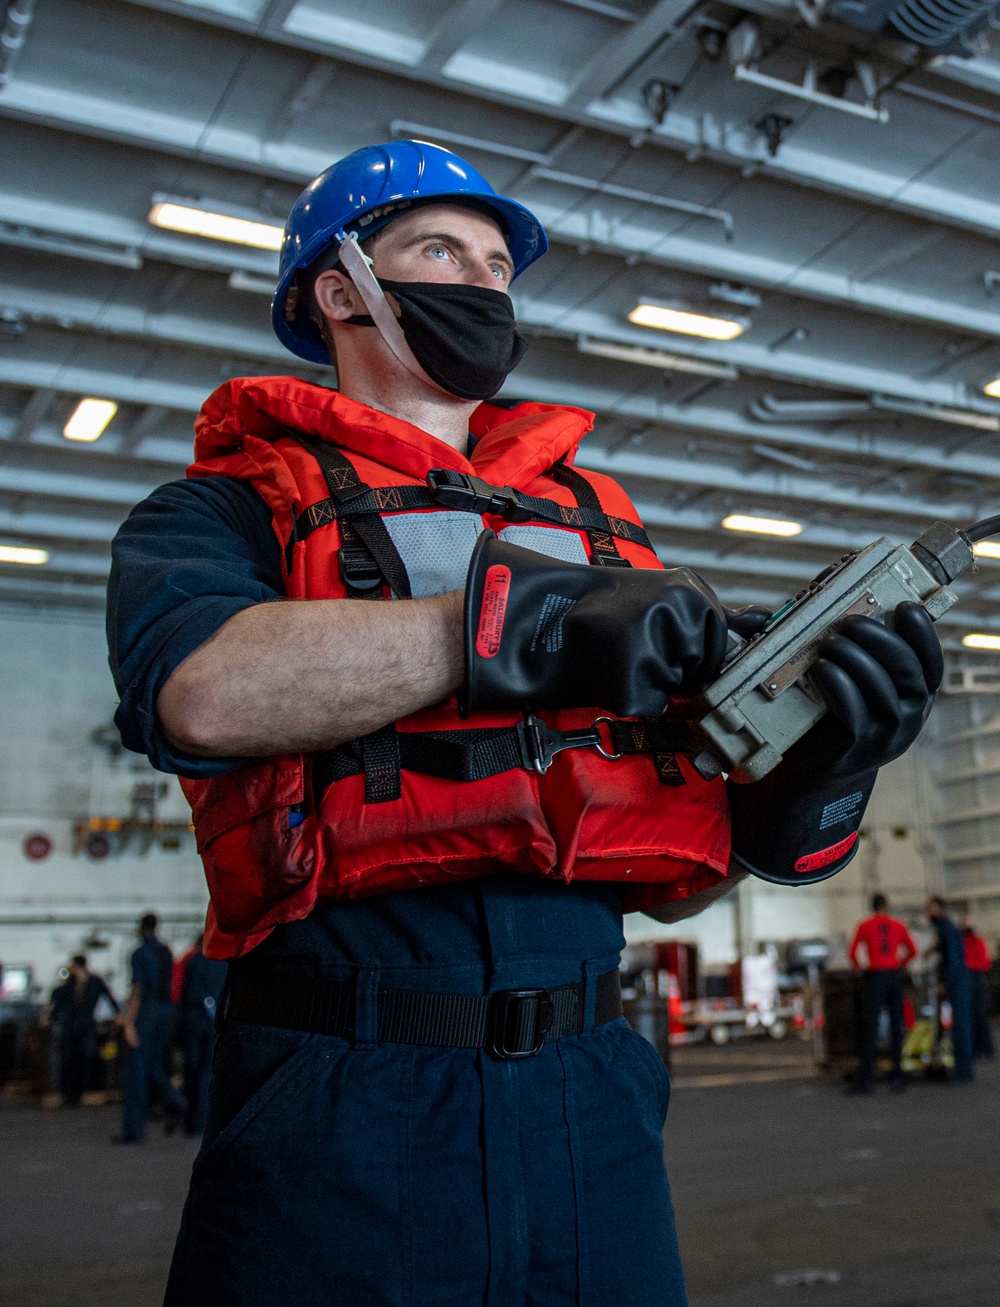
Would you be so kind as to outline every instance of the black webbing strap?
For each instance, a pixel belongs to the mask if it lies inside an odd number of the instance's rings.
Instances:
[[[523,767],[524,763],[517,728],[497,727],[422,733],[395,732],[400,768],[453,781],[475,781]],[[366,772],[366,801],[371,802],[367,777],[367,756],[362,748],[364,741],[352,740],[313,757],[313,783],[317,804],[331,783]]]
[[[560,460],[552,467],[550,474],[555,481],[572,492],[580,506],[589,510],[602,512],[599,497],[591,484],[579,471]],[[600,566],[631,567],[631,563],[621,557],[612,535],[609,531],[590,528],[587,533],[591,546],[591,564]]]
[[[365,801],[370,804],[393,801],[401,797],[401,761],[398,732],[394,723],[390,723],[378,730],[362,737],[356,742],[360,747],[365,778]]]
[[[687,783],[677,759],[677,753],[695,754],[700,748],[694,734],[686,724],[679,722],[668,722],[655,717],[635,720],[612,720],[607,723],[615,752],[625,755],[640,753],[651,753],[661,784],[673,787],[683,786]]]
[[[501,1059],[520,1058],[535,1055],[545,1043],[581,1033],[584,1028],[584,986],[582,982],[552,989],[510,990],[487,996],[377,988],[377,1040],[381,1042],[463,1048],[487,1048]],[[284,974],[278,978],[263,969],[232,968],[220,1005],[224,1018],[343,1038],[353,1035],[356,992],[354,981],[338,981],[320,976]],[[620,975],[616,969],[596,978],[595,1025],[602,1025],[622,1015]]]
[[[494,514],[514,523],[543,522],[624,539],[651,549],[651,542],[643,528],[623,518],[607,515],[598,507],[560,505],[551,500],[526,495],[509,487],[496,487],[478,477],[447,469],[438,469],[429,473],[429,485],[406,485],[372,488],[355,480],[355,488],[347,487],[305,509],[296,520],[293,537],[295,541],[307,538],[313,531],[349,516],[352,520],[380,514],[434,508],[442,508],[478,514]],[[326,450],[334,448],[323,442],[311,442],[297,435],[314,452],[316,443]]]
[[[395,503],[394,488],[374,490],[360,480],[352,464],[336,447],[319,439],[288,430],[288,434],[303,444],[318,462],[330,493],[330,500],[306,510],[306,515],[324,509],[318,516],[327,522],[337,519],[347,522],[354,533],[341,551],[341,565],[350,597],[382,597],[378,588],[370,585],[371,566],[360,552],[359,541],[367,551],[379,571],[398,598],[411,598],[411,588],[405,565],[380,515]],[[351,564],[356,560],[355,574],[363,581],[357,588],[351,585]],[[365,497],[375,497],[372,506],[360,507]],[[323,506],[329,503],[336,505],[337,511],[330,515]],[[303,536],[296,523],[295,538],[300,540]],[[350,594],[354,588],[363,590],[361,595]]]
[[[351,507],[359,495],[374,493],[358,476],[352,464],[336,447],[317,439],[289,431],[317,459],[333,501],[339,503],[343,511],[340,517],[341,547],[338,556],[348,598],[381,599],[383,578],[399,598],[411,598],[411,588],[405,565],[378,511],[356,512]],[[401,796],[400,754],[395,723],[389,724],[355,741],[361,756],[365,780],[366,803],[392,802]]]
[[[587,531],[596,530],[652,549],[652,544],[643,528],[622,518],[605,514],[594,494],[595,507],[560,505],[548,499],[527,495],[510,487],[497,487],[476,476],[449,469],[435,469],[428,474],[428,483],[439,504],[461,511],[498,515],[512,522],[544,521]]]
[[[395,732],[400,769],[458,782],[475,781],[529,766],[521,727],[495,727],[433,732]],[[620,720],[603,718],[611,743],[611,755],[622,756],[644,753],[652,755],[661,783],[675,787],[687,783],[676,758],[677,753],[696,753],[700,747],[687,724],[659,719]],[[330,783],[366,773],[366,802],[385,800],[369,798],[368,758],[363,741],[353,740],[313,757],[313,781],[315,800],[318,805]]]

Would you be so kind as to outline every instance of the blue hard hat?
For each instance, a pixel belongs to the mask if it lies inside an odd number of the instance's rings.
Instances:
[[[272,303],[272,324],[279,339],[290,351],[311,362],[327,364],[330,359],[320,331],[303,303],[285,305],[297,272],[309,266],[332,243],[355,231],[363,241],[417,201],[437,199],[467,200],[494,211],[505,231],[515,277],[548,250],[548,242],[539,220],[519,202],[497,195],[485,178],[457,155],[441,147],[412,139],[361,148],[343,159],[309,184],[294,204],[286,224],[280,254],[278,285]]]

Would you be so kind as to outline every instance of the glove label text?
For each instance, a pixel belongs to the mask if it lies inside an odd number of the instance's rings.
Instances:
[[[794,869],[796,873],[805,874],[825,867],[838,860],[849,852],[858,838],[858,832],[852,832],[849,836],[830,847],[802,857],[795,862]]]
[[[499,653],[503,626],[505,618],[511,581],[511,571],[505,565],[495,564],[488,568],[485,575],[475,645],[476,654],[483,658],[493,658]]]

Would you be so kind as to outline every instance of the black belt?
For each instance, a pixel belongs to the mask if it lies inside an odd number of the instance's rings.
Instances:
[[[379,987],[377,994],[377,1040],[382,1042],[486,1049],[502,1060],[519,1060],[537,1055],[545,1043],[579,1033],[584,1029],[584,982],[548,989],[515,989],[484,996],[411,991]],[[230,974],[222,1004],[224,1018],[348,1038],[353,1034],[356,989],[353,981],[340,982],[322,977],[281,975],[241,970]],[[603,1025],[622,1015],[620,975],[617,969],[597,977],[594,1025]]]

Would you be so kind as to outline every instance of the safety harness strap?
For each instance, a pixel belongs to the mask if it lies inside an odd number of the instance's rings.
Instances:
[[[691,729],[685,723],[652,719],[624,720],[601,718],[589,729],[555,732],[533,715],[513,727],[479,728],[432,732],[394,732],[399,768],[456,782],[478,781],[519,768],[544,772],[555,754],[567,748],[598,747],[608,759],[637,754],[652,754],[662,785],[677,786],[686,782],[675,755],[695,752],[699,747]],[[313,757],[313,784],[317,805],[330,784],[362,773],[366,774],[366,802],[387,801],[370,797],[372,791],[382,794],[381,785],[373,785],[369,776],[366,743],[371,737],[347,742]],[[605,726],[611,749],[606,748],[600,727]]]
[[[608,537],[613,549],[613,538],[619,538],[652,549],[650,540],[643,528],[623,518],[605,515],[592,488],[580,474],[568,469],[593,496],[592,504],[560,505],[549,499],[526,495],[509,487],[497,487],[475,476],[449,469],[435,469],[428,473],[428,485],[406,485],[372,488],[355,479],[352,487],[338,488],[337,493],[308,507],[295,520],[293,541],[305,539],[314,531],[346,516],[355,522],[361,516],[444,507],[456,511],[500,516],[513,523],[540,522],[581,530]],[[325,451],[334,447],[317,442]],[[314,443],[309,441],[310,452],[315,453]]]
[[[555,481],[572,492],[580,506],[591,512],[602,513],[599,497],[590,482],[578,471],[560,460],[552,467],[550,474]],[[591,547],[591,564],[599,566],[631,567],[631,563],[621,557],[610,531],[591,528],[587,532]]]
[[[330,493],[330,499],[322,503],[335,505],[337,511],[325,517],[327,522],[339,519],[349,528],[346,539],[342,530],[341,568],[349,597],[381,598],[380,585],[372,582],[375,567],[398,598],[410,598],[412,593],[406,567],[382,519],[377,502],[367,503],[369,497],[382,498],[388,503],[393,498],[384,491],[375,491],[360,480],[352,464],[334,445],[286,428],[287,433],[306,447],[318,462]],[[294,539],[304,538],[295,525]],[[314,504],[307,514],[320,506]]]

